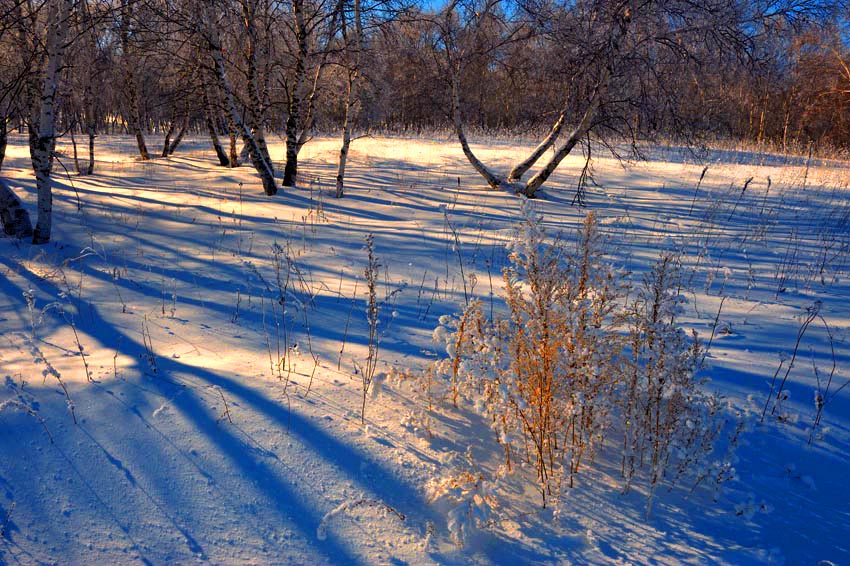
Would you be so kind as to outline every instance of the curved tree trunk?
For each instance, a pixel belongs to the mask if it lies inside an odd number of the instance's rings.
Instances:
[[[273,168],[273,163],[270,156],[265,138],[264,123],[264,110],[262,106],[258,81],[257,58],[257,33],[255,24],[256,8],[254,1],[243,0],[243,21],[248,39],[247,66],[248,100],[249,104],[248,115],[253,136],[266,162]]]
[[[487,182],[490,187],[497,190],[505,181],[497,176],[478,159],[470,148],[465,134],[460,107],[459,87],[460,77],[460,72],[456,72],[452,80],[452,112],[455,131],[462,148],[464,154],[473,167]]]
[[[215,72],[221,89],[225,98],[225,108],[229,119],[238,129],[245,143],[248,147],[252,163],[260,175],[265,193],[270,196],[276,194],[277,188],[274,177],[274,171],[271,166],[265,159],[261,150],[250,129],[242,119],[237,110],[232,88],[228,79],[223,55],[221,42],[216,28],[204,6],[202,6],[201,17],[209,52],[214,64]]]
[[[522,176],[526,173],[553,144],[559,135],[565,122],[569,110],[566,104],[558,118],[547,136],[533,151],[526,159],[515,166],[510,172],[508,176],[508,181],[513,183],[521,181]]]
[[[212,145],[221,166],[230,167],[230,160],[222,145],[217,131],[214,110],[209,96],[208,87],[205,78],[202,77],[202,92],[204,107],[205,122],[207,127]]]
[[[175,129],[176,121],[173,110],[170,120],[164,136],[163,148],[161,152],[161,157],[167,157],[169,153],[169,149],[171,142],[171,137]]]
[[[353,43],[355,50],[353,61],[353,68],[348,73],[345,108],[343,124],[343,138],[338,163],[338,170],[336,180],[336,197],[341,198],[344,194],[344,183],[347,160],[351,139],[352,126],[356,121],[358,113],[358,102],[357,89],[359,85],[360,69],[363,56],[364,42],[360,0],[353,0],[354,34]],[[345,23],[345,15],[340,8],[339,13],[343,37],[347,40],[347,31]]]
[[[570,101],[565,102],[564,108],[547,136],[535,149],[528,158],[516,165],[511,171],[507,179],[502,179],[493,172],[476,157],[469,146],[464,130],[461,112],[459,91],[463,68],[463,60],[451,64],[454,68],[451,84],[452,112],[455,131],[464,153],[470,163],[492,188],[508,188],[529,198],[534,198],[538,190],[548,179],[563,160],[592,128],[608,88],[612,73],[616,54],[620,52],[621,43],[627,33],[631,19],[630,9],[626,6],[616,15],[613,28],[606,47],[600,55],[605,58],[604,65],[580,122],[567,139],[545,166],[526,183],[520,182],[521,178],[556,141],[564,125]],[[448,22],[456,3],[451,3],[445,13]],[[451,45],[452,39],[450,35],[446,39],[448,46],[447,53],[456,48]],[[450,22],[446,27],[450,29]]]
[[[172,142],[168,145],[167,150],[167,156],[173,155],[173,154],[182,141],[188,129],[189,124],[189,120],[188,116],[184,116],[179,130],[177,135]]]

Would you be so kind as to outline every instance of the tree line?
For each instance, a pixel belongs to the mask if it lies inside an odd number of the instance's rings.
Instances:
[[[335,194],[344,196],[347,155],[353,138],[371,129],[415,130],[450,127],[471,164],[488,185],[533,197],[566,156],[578,147],[605,144],[616,149],[654,135],[690,141],[722,137],[775,145],[787,151],[808,145],[846,147],[850,142],[850,20],[845,0],[449,0],[439,3],[410,0],[0,0],[0,168],[10,130],[27,134],[38,197],[38,217],[34,228],[16,194],[0,179],[0,216],[7,234],[43,243],[50,241],[52,200],[51,179],[57,137],[71,138],[78,174],[94,174],[97,136],[108,132],[133,135],[141,160],[173,154],[187,133],[207,136],[222,168],[250,164],[256,171],[267,195],[297,184],[299,151],[317,131],[341,135]],[[468,130],[540,133],[540,144],[508,171],[497,171],[478,159],[467,140]],[[269,154],[267,138],[270,132],[285,138],[286,152],[281,175]],[[148,146],[153,132],[165,137],[161,149]]]

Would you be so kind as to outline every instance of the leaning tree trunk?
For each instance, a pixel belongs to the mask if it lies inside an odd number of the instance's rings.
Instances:
[[[455,131],[461,146],[463,152],[472,166],[487,182],[491,188],[496,189],[500,187],[505,181],[496,175],[479,160],[472,151],[468,143],[465,133],[460,106],[460,98],[459,94],[460,82],[460,70],[454,74],[451,87],[452,93],[452,112]]]
[[[583,137],[589,133],[593,126],[599,110],[607,94],[613,72],[614,61],[621,48],[621,44],[627,32],[631,21],[630,14],[627,9],[624,14],[618,16],[607,46],[607,60],[597,81],[590,99],[579,123],[561,147],[557,150],[548,163],[529,180],[522,192],[527,197],[534,198],[537,191],[547,180],[563,160],[570,153]]]
[[[55,144],[55,108],[58,80],[65,48],[69,17],[73,0],[54,0],[49,4],[48,15],[47,60],[41,92],[38,135],[31,149],[36,178],[38,210],[37,222],[33,235],[33,244],[44,244],[50,241],[52,226],[52,195],[51,178],[53,155]]]
[[[28,213],[15,193],[0,178],[0,222],[2,222],[3,228],[5,234],[20,239],[30,238],[33,233],[32,225]]]
[[[567,103],[561,112],[556,122],[545,139],[541,142],[525,160],[515,166],[510,172],[508,176],[508,181],[512,183],[520,182],[522,177],[554,143],[559,135],[564,125],[569,109],[569,104]]]
[[[264,192],[268,195],[276,195],[277,189],[274,178],[274,171],[270,164],[266,161],[252,133],[239,114],[237,110],[233,92],[227,76],[220,38],[214,24],[206,10],[202,9],[201,15],[210,56],[213,60],[215,72],[226,101],[225,107],[230,121],[238,127],[244,142],[248,145],[252,163],[259,174],[263,184]]]
[[[188,129],[189,121],[188,115],[183,120],[180,128],[177,135],[167,148],[167,156],[173,155],[179,145],[182,141]]]
[[[171,137],[174,132],[176,124],[176,118],[173,111],[172,111],[168,126],[166,130],[163,143],[163,147],[161,153],[161,157],[168,157],[169,149],[171,141]]]
[[[230,161],[222,145],[217,131],[216,122],[214,118],[214,109],[211,102],[205,77],[202,77],[202,94],[204,106],[204,111],[205,121],[213,148],[219,161],[220,165],[226,167],[230,166]]]
[[[608,90],[615,60],[631,21],[630,11],[627,7],[616,15],[605,51],[606,60],[589,101],[578,125],[545,166],[526,183],[521,183],[521,178],[555,142],[563,127],[569,102],[565,104],[564,108],[547,136],[535,149],[530,156],[513,168],[506,179],[497,175],[478,159],[471,149],[465,134],[460,104],[460,85],[464,67],[463,58],[449,64],[454,67],[451,79],[451,96],[453,125],[464,154],[472,166],[486,181],[491,188],[506,188],[529,198],[534,198],[537,192],[564,159],[593,127]],[[457,48],[451,45],[451,38],[447,36],[448,44],[447,54]],[[455,3],[445,13],[447,20],[451,18]],[[451,27],[451,22],[447,22],[447,29]]]
[[[205,117],[205,121],[207,126],[213,148],[221,166],[228,167],[230,166],[230,160],[222,145],[213,120],[208,111]]]
[[[243,22],[246,29],[248,41],[247,59],[246,61],[247,71],[246,75],[248,91],[248,113],[251,131],[265,161],[273,168],[273,163],[270,156],[266,142],[263,121],[263,111],[258,82],[257,57],[257,33],[255,23],[255,7],[254,2],[243,1]]]

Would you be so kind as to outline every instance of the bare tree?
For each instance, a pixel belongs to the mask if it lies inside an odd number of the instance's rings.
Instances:
[[[359,107],[359,101],[358,92],[360,85],[362,71],[361,67],[364,54],[364,47],[363,26],[361,8],[361,0],[353,0],[353,10],[352,19],[353,29],[349,29],[345,12],[341,13],[342,33],[346,46],[346,51],[349,56],[345,58],[343,65],[346,79],[346,88],[343,106],[342,143],[340,150],[337,171],[335,197],[340,198],[344,193],[344,182],[348,153],[351,142],[352,128],[357,119]]]
[[[73,0],[51,0],[48,5],[47,19],[46,63],[43,76],[40,100],[40,111],[37,123],[37,137],[31,149],[37,188],[37,221],[33,234],[33,244],[44,244],[50,241],[52,229],[52,193],[51,176],[56,138],[56,99],[61,67],[67,44],[69,22]]]
[[[674,73],[700,62],[709,63],[711,54],[731,49],[746,55],[764,20],[802,17],[819,9],[817,1],[751,3],[744,7],[732,0],[711,0],[697,3],[684,0],[641,2],[630,0],[581,0],[573,2],[522,2],[508,5],[505,0],[452,0],[437,21],[446,77],[451,94],[451,120],[465,156],[491,188],[505,188],[532,198],[579,143],[590,143],[592,135],[598,142],[636,138],[636,118],[648,107],[676,108],[667,102],[677,97],[665,84]],[[526,158],[515,165],[505,176],[485,165],[474,153],[466,136],[464,116],[464,80],[471,66],[481,58],[502,51],[507,44],[532,41],[548,43],[547,51],[562,66],[552,68],[552,76],[571,74],[562,91],[560,109],[547,135]],[[551,150],[549,159],[526,181],[522,178]],[[675,115],[671,116],[674,129],[682,124]],[[540,84],[550,77],[536,77]]]
[[[274,195],[278,191],[275,183],[273,166],[267,158],[250,127],[246,123],[238,110],[232,85],[228,77],[226,64],[223,53],[221,38],[216,22],[212,18],[208,4],[213,4],[208,0],[199,0],[197,14],[198,32],[213,63],[213,70],[225,100],[225,110],[229,119],[237,128],[242,137],[244,143],[248,148],[252,163],[262,179],[264,190],[267,195]]]
[[[134,0],[121,0],[120,21],[120,29],[124,86],[128,107],[127,116],[128,128],[136,139],[141,160],[149,160],[150,156],[146,144],[141,118],[138,76],[138,66],[141,59],[135,55],[136,48],[131,38],[134,34],[134,8],[139,3]]]
[[[325,0],[313,4],[305,0],[291,0],[290,18],[286,21],[287,27],[284,37],[290,62],[287,66],[287,72],[279,79],[286,96],[287,117],[285,124],[286,156],[283,186],[296,186],[298,170],[298,153],[307,141],[313,124],[316,101],[338,27],[339,17],[342,4],[341,0]]]

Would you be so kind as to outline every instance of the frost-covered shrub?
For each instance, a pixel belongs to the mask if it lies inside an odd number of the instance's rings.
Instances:
[[[690,336],[677,324],[684,300],[680,293],[681,284],[679,264],[675,256],[664,253],[638,287],[635,298],[625,308],[621,315],[628,330],[628,352],[622,367],[624,371],[616,396],[619,400],[623,439],[622,454],[622,471],[628,490],[637,471],[642,468],[648,472],[648,512],[656,486],[664,480],[672,484],[689,471],[695,471],[705,465],[705,456],[710,453],[723,424],[719,414],[722,408],[717,397],[704,392],[697,374],[703,354],[695,333]]]
[[[621,447],[623,476],[628,490],[639,471],[646,474],[650,503],[656,486],[665,481],[673,483],[690,471],[701,480],[714,469],[704,464],[722,427],[720,401],[702,392],[697,372],[703,355],[695,336],[688,336],[675,322],[682,304],[677,260],[664,254],[628,301],[626,276],[606,260],[594,213],[587,215],[573,247],[558,238],[548,241],[539,216],[526,204],[523,209],[524,221],[510,247],[510,265],[504,271],[504,314],[488,318],[480,302],[472,301],[459,317],[442,317],[433,338],[444,345],[448,356],[435,364],[428,378],[445,385],[447,398],[486,417],[505,454],[505,469],[520,461],[534,468],[543,506],[565,483],[572,488],[577,472],[607,438]]]
[[[444,317],[433,337],[445,343],[448,358],[436,364],[435,373],[450,383],[453,403],[463,401],[488,418],[505,452],[507,468],[516,457],[535,466],[543,506],[565,476],[572,486],[573,476],[596,443],[602,440],[610,419],[612,392],[620,371],[616,366],[621,343],[610,316],[622,294],[621,275],[604,260],[602,243],[593,213],[588,216],[581,229],[576,247],[571,250],[560,238],[549,244],[540,219],[527,204],[523,210],[525,220],[510,248],[510,266],[504,270],[506,315],[489,321],[479,302],[472,302],[459,318]]]

